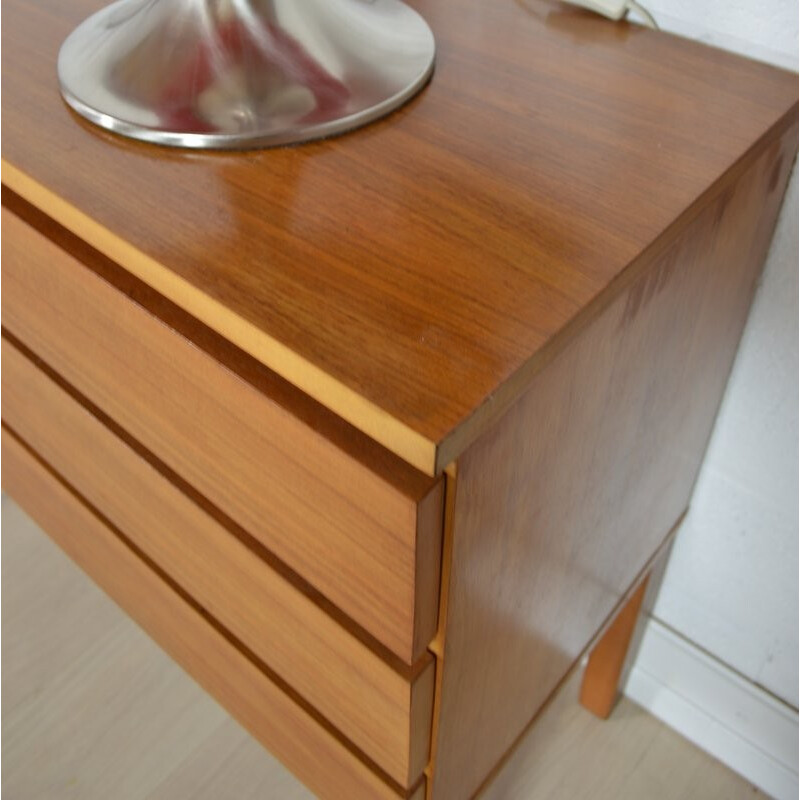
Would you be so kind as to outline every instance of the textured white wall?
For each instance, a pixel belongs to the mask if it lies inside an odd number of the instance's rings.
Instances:
[[[678,536],[653,615],[743,675],[797,708],[798,698],[798,182],[795,168],[762,280],[760,284],[688,516]],[[795,70],[798,62],[798,0],[641,0],[664,29]]]
[[[789,69],[797,71],[798,53],[798,0],[638,0],[642,5],[652,12],[663,29]]]

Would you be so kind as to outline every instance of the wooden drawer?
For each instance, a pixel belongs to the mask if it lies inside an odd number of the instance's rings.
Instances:
[[[3,486],[74,560],[179,663],[210,693],[219,699],[250,732],[271,750],[314,791],[322,796],[348,798],[386,798],[408,797],[420,800],[424,795],[424,781],[407,792],[384,780],[376,769],[367,765],[315,713],[293,699],[268,677],[255,661],[211,621],[199,607],[168,584],[127,545],[106,524],[7,430],[2,431]]]
[[[273,570],[260,554],[182,492],[159,471],[7,341],[2,340],[2,420],[113,525],[264,664],[291,687],[403,787],[412,786],[421,775],[428,759],[433,699],[434,662],[427,654],[414,669],[399,664],[389,665],[358,638],[333,619],[288,578]]]
[[[442,528],[442,481],[426,477],[357,432],[62,229],[17,199],[28,220],[47,229],[47,237],[3,207],[3,325],[87,398],[405,663],[412,664],[423,654],[436,628]]]

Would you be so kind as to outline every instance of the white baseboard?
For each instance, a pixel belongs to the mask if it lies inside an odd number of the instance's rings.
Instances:
[[[764,690],[743,678],[651,617],[647,624],[639,652],[624,688],[624,694],[702,749],[709,753],[765,792],[779,800],[798,800],[798,713],[778,701]]]

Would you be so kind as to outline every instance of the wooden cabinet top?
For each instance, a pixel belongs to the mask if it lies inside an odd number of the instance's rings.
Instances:
[[[797,116],[798,76],[661,33],[608,21],[543,0],[417,0],[412,4],[428,19],[438,40],[437,68],[431,83],[418,98],[389,118],[343,137],[299,147],[240,153],[183,152],[129,141],[90,126],[67,109],[57,92],[56,59],[60,43],[78,22],[103,4],[100,0],[6,0],[3,9],[3,183],[352,424],[427,473],[440,471],[516,398],[539,368],[675,236],[711,195],[725,190],[726,181]]]

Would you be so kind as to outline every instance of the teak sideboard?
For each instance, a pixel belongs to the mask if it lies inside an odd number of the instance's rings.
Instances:
[[[427,90],[400,111],[350,135],[301,147],[238,153],[183,152],[127,141],[93,127],[72,114],[59,98],[54,61],[63,38],[100,0],[6,0],[3,11],[2,485],[85,571],[202,685],[322,798],[468,798],[482,787],[571,667],[592,647],[583,701],[602,715],[612,703],[626,642],[648,572],[687,507],[778,213],[797,148],[797,76],[684,40],[539,0],[415,0],[438,37],[437,69]]]

